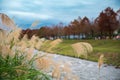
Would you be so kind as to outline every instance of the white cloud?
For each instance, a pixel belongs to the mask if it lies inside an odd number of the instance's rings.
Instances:
[[[15,2],[10,2],[9,5],[9,7],[20,8],[22,7],[22,3],[17,1],[13,1]]]
[[[15,17],[19,17],[29,19],[40,19],[45,20],[51,18],[52,18],[52,16],[45,14],[36,13],[32,12],[28,12],[18,11],[8,11],[7,14],[17,16]]]
[[[43,3],[43,1],[39,0],[34,0],[33,3],[34,4],[38,5],[42,5]]]
[[[96,2],[94,1],[95,2],[91,1],[86,0],[88,1],[84,0],[80,0],[80,3],[84,5],[92,5]]]
[[[86,16],[90,18],[94,17],[98,17],[96,16],[100,14],[99,13],[107,7],[109,6],[113,8],[114,9],[118,9],[118,5],[117,8],[115,4],[113,4],[114,0],[113,1],[107,0],[102,0],[104,1],[98,0],[12,0],[14,1],[2,0],[2,1],[0,0],[0,9],[3,11],[0,11],[1,12],[6,13],[8,16],[13,17],[13,16],[17,18],[15,19],[22,23],[26,21],[29,23],[32,23],[30,22],[35,20],[46,21],[50,21],[52,25],[52,22],[56,23],[54,22],[56,21],[69,22],[74,19],[78,17],[79,16],[83,17]]]
[[[12,1],[4,0],[4,2],[3,0],[1,4],[3,8],[11,9],[22,8],[22,6],[23,6],[21,1],[20,0],[16,0]]]

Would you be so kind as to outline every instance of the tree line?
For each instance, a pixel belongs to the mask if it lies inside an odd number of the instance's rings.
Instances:
[[[41,38],[54,39],[58,38],[69,39],[84,39],[97,38],[104,39],[102,38],[107,38],[107,37],[111,39],[116,35],[119,33],[120,33],[120,9],[115,12],[112,8],[108,7],[106,9],[102,11],[96,19],[92,20],[91,20],[85,16],[86,17],[82,17],[84,18],[79,17],[70,22],[67,26],[64,26],[63,23],[60,23],[51,27],[49,26],[43,26],[39,29],[34,30],[26,29],[28,30],[23,30],[22,33],[25,34],[27,33],[29,37],[29,38],[33,35],[35,34],[36,35],[40,37]]]

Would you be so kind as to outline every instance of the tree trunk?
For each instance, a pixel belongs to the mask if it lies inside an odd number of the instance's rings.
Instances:
[[[109,38],[112,39],[112,31],[109,31]]]
[[[95,31],[91,30],[92,39],[94,36],[94,32]]]

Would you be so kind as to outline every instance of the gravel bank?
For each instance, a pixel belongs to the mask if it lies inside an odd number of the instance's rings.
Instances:
[[[100,75],[99,77],[99,68],[98,70],[97,62],[88,61],[80,59],[70,57],[54,54],[48,54],[51,56],[55,56],[53,57],[55,61],[63,61],[65,63],[69,63],[72,70],[72,73],[78,75],[80,79],[81,80],[98,80],[99,78],[100,77],[100,79],[101,80],[120,80],[120,69],[117,69],[113,66],[107,66],[104,64],[101,69],[100,71]],[[39,52],[42,53],[44,54],[44,52]]]

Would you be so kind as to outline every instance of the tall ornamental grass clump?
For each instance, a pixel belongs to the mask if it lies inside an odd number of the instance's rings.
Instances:
[[[33,37],[30,39],[27,38],[27,33],[22,37],[24,38],[20,38],[21,30],[21,29],[15,26],[11,28],[11,29],[7,31],[0,29],[0,80],[75,80],[79,80],[78,77],[73,74],[72,74],[70,66],[65,63],[64,61],[60,61],[56,60],[54,55],[45,54],[39,53],[41,52],[37,50],[40,50],[42,44],[48,42],[43,40],[35,36],[31,36]],[[50,51],[57,45],[63,41],[59,39],[58,39],[53,41],[50,44],[46,44],[45,49],[49,51]],[[6,23],[13,24],[8,16],[2,18],[2,24],[4,24],[6,25],[8,24]],[[35,26],[38,22],[36,22],[32,24],[31,27]],[[12,26],[10,25],[8,25],[8,26]]]
[[[4,58],[4,57],[0,55],[0,80],[50,80],[50,76],[47,76],[49,75],[43,73],[43,72],[39,70],[39,71],[34,68],[33,63],[35,58],[33,57],[31,60],[27,61],[26,60],[25,56],[23,55],[19,55],[19,52],[16,52],[14,56],[12,57],[8,55]]]
[[[87,58],[89,53],[92,53],[93,50],[93,46],[92,48],[91,44],[84,42],[77,42],[79,43],[75,43],[71,45],[73,49],[76,54],[74,54],[78,56],[76,57],[80,57],[83,56],[83,57]]]
[[[20,29],[17,29],[8,33],[2,30],[0,30],[0,80],[50,80],[50,76],[49,76],[46,74],[41,70],[37,70],[34,65],[35,62],[38,57],[37,55],[32,55],[32,51],[30,54],[30,48],[29,51],[25,51],[27,47],[25,46],[26,47],[20,46],[18,46],[18,43],[21,42],[18,38],[19,37]]]
[[[7,33],[3,31],[0,32],[1,41],[0,46],[0,80],[52,80],[50,79],[61,80],[68,79],[73,80],[76,76],[76,80],[79,80],[78,77],[73,74],[72,74],[70,66],[65,64],[65,62],[61,60],[62,61],[57,61],[54,59],[54,55],[43,54],[39,54],[39,50],[37,54],[35,51],[34,53],[35,49],[39,49],[43,43],[40,39],[34,36],[29,40],[28,38],[27,40],[27,35],[25,35],[21,40],[17,39],[19,38],[20,29],[17,30],[12,31],[9,33]],[[55,46],[61,42],[61,40],[57,39],[58,40],[53,41],[49,47],[47,48],[50,49],[51,49]],[[35,45],[38,44],[40,45]],[[4,39],[3,37],[4,35]],[[52,48],[51,47],[52,44]]]
[[[48,52],[53,53],[52,49],[54,48],[64,40],[61,39],[56,39],[51,41],[49,40],[44,41],[44,43],[40,45],[43,45],[41,46],[42,50]]]

